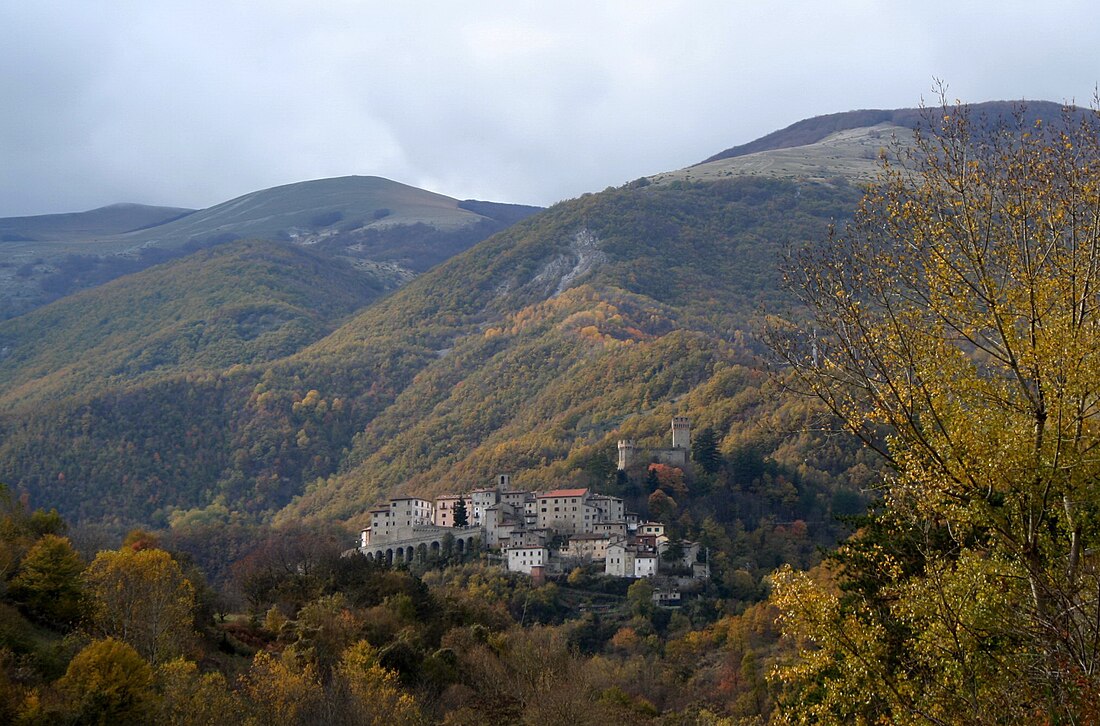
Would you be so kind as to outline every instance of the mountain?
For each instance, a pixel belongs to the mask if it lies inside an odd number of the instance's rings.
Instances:
[[[272,335],[291,344],[260,349],[229,334],[227,345],[189,347],[172,341],[204,340],[213,314],[200,306],[211,294],[200,292],[191,317],[165,303],[147,322],[102,322],[117,333],[52,361],[61,340],[27,348],[0,372],[0,477],[78,520],[161,525],[245,516],[294,521],[318,517],[360,526],[369,505],[396,492],[424,493],[473,489],[499,471],[512,472],[517,486],[604,485],[617,438],[634,438],[643,447],[658,447],[672,414],[690,415],[697,429],[713,430],[723,455],[746,464],[742,509],[725,515],[743,520],[763,500],[791,519],[812,511],[818,523],[831,521],[832,502],[872,476],[852,446],[832,434],[809,404],[786,393],[769,377],[753,332],[765,312],[788,307],[778,267],[787,249],[824,238],[829,225],[850,216],[881,143],[904,126],[873,126],[834,130],[809,143],[728,156],[683,169],[567,201],[521,220],[410,280],[399,289],[350,313],[355,301],[341,303],[300,337]],[[340,237],[316,232],[308,253],[342,259],[352,270],[366,272],[349,248],[369,249],[372,239]],[[157,269],[163,280],[134,275],[140,289],[164,287],[207,268],[213,258],[192,257]],[[162,343],[174,352],[148,367],[129,363],[148,349],[133,343],[179,315],[179,329],[168,327]],[[130,294],[117,310],[150,305],[122,280],[88,309]],[[322,291],[347,279],[319,267],[310,284]],[[81,313],[58,313],[57,327],[79,336]],[[298,314],[311,306],[286,303]],[[241,283],[255,273],[240,267]]]
[[[0,318],[15,316],[63,296],[198,250],[239,239],[264,239],[317,248],[324,255],[339,257],[375,271],[387,270],[393,278],[404,281],[536,210],[532,207],[458,200],[377,177],[353,176],[297,183],[254,192],[202,211],[120,204],[86,213],[0,219]]]
[[[757,153],[813,145],[836,133],[880,126],[889,126],[912,131],[918,128],[928,128],[938,110],[936,107],[887,110],[879,109],[858,110],[824,115],[805,119],[748,143],[727,149],[704,160],[698,166],[721,160]],[[1060,123],[1065,106],[1047,101],[996,101],[976,104],[970,108],[977,115],[994,121],[1011,119],[1019,112],[1027,125],[1039,121],[1046,123]],[[1074,113],[1087,114],[1088,109],[1074,109]]]
[[[0,242],[46,242],[79,241],[84,239],[115,235],[164,224],[191,213],[192,209],[131,204],[117,204],[84,212],[7,218],[0,219]]]
[[[232,366],[273,360],[289,355],[331,331],[338,320],[363,307],[395,286],[391,281],[304,248],[255,240],[223,244],[70,296],[0,324],[0,372],[5,406],[76,394],[86,389],[130,385],[183,372],[220,371]]]

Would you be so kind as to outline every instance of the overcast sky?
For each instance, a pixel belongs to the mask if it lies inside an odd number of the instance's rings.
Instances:
[[[356,174],[377,175],[458,197],[543,205],[692,163],[810,116],[854,109],[914,106],[931,95],[933,77],[947,80],[951,95],[968,102],[1020,98],[1089,103],[1100,74],[1100,11],[1092,2],[880,2],[848,0],[580,1],[254,0],[0,1],[0,216],[76,211],[122,201],[202,208],[257,189],[308,179]]]

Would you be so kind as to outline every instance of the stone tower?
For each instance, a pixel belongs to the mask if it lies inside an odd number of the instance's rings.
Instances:
[[[683,449],[690,452],[690,421],[687,417],[679,416],[674,416],[672,420],[672,449]]]
[[[633,462],[636,450],[636,446],[634,440],[618,440],[618,462],[617,469],[624,472]]]
[[[507,491],[511,489],[511,474],[498,474],[495,481],[497,489],[501,491]]]

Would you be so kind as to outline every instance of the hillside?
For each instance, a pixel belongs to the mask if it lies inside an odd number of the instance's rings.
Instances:
[[[732,147],[710,157],[695,166],[703,165],[716,161],[763,152],[807,146],[820,142],[833,134],[883,125],[894,126],[912,131],[925,125],[926,109],[915,108],[889,110],[879,109],[864,109],[824,115],[802,120],[746,144]],[[1060,123],[1063,105],[1045,101],[1028,101],[1024,109],[1024,119],[1029,124],[1041,119],[1045,123]],[[993,119],[1011,117],[1018,109],[1020,102],[996,101],[977,104],[972,107],[975,113]]]
[[[116,204],[84,212],[6,218],[0,219],[0,243],[25,242],[50,242],[73,241],[120,234],[167,223],[193,212],[191,209],[130,204]]]
[[[628,186],[564,203],[524,221],[407,284],[307,348],[286,358],[214,372],[193,361],[177,366],[178,375],[109,379],[1,419],[0,478],[24,486],[36,501],[51,502],[76,518],[164,523],[174,517],[229,511],[257,514],[288,506],[285,518],[319,516],[359,523],[366,507],[389,492],[473,488],[497,470],[514,471],[518,481],[531,486],[584,477],[591,462],[607,456],[619,432],[656,441],[674,409],[722,431],[726,449],[757,438],[771,453],[781,444],[773,435],[749,433],[749,412],[769,405],[759,364],[743,333],[761,306],[779,304],[777,261],[786,247],[821,236],[829,221],[846,215],[859,194],[853,187],[738,178],[712,184]],[[84,371],[117,370],[119,365],[93,351],[80,358]],[[2,393],[12,401],[32,394],[22,388]]]
[[[396,286],[391,281],[358,270],[346,263],[320,256],[307,249],[259,241],[229,243],[104,284],[0,324],[0,399],[6,407],[76,394],[86,390],[131,385],[184,372],[219,371],[235,365],[269,361],[289,355],[329,332],[339,320]]]
[[[709,175],[691,167],[565,202],[522,220],[415,277],[394,293],[353,312],[329,333],[307,345],[303,335],[285,349],[213,346],[147,369],[119,367],[138,348],[125,341],[80,344],[70,364],[81,376],[49,372],[52,345],[31,346],[7,369],[10,382],[0,395],[12,408],[0,416],[0,477],[80,520],[167,524],[243,517],[298,521],[314,518],[361,525],[368,506],[396,492],[426,493],[478,487],[495,472],[511,471],[520,486],[608,485],[607,468],[619,436],[653,447],[662,440],[669,416],[682,413],[716,434],[718,448],[727,459],[750,462],[747,472],[771,472],[743,492],[739,511],[724,512],[724,521],[747,521],[759,496],[792,519],[813,511],[817,528],[831,521],[831,502],[873,474],[805,402],[787,395],[769,377],[753,332],[764,311],[787,309],[778,264],[788,249],[823,238],[829,225],[850,215],[880,146],[905,127],[876,125],[831,132],[813,143],[715,159]],[[352,253],[370,249],[381,238],[350,231],[318,237],[309,250],[368,270]],[[82,380],[80,386],[59,385],[52,377]],[[181,332],[168,332],[164,342],[180,340]],[[748,488],[752,478],[725,485]]]
[[[200,211],[118,205],[80,214],[0,219],[0,318],[12,317],[51,301],[159,263],[238,239],[264,239],[317,248],[323,255],[343,258],[371,271],[402,282],[531,213],[537,208],[472,201],[464,202],[385,179],[353,176],[296,183],[255,192]]]

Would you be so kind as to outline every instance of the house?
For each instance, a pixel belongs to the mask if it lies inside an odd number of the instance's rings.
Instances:
[[[505,548],[505,558],[509,572],[519,572],[530,575],[533,567],[544,567],[550,559],[549,549],[544,546],[528,547],[517,546]]]
[[[614,577],[634,577],[634,550],[624,541],[616,541],[608,545],[605,561],[605,574]]]
[[[628,542],[624,540],[618,540],[609,544],[605,561],[605,574],[616,577],[633,578],[652,577],[657,574],[659,563],[659,555],[653,548]]]
[[[455,526],[454,517],[454,510],[455,506],[460,500],[464,501],[467,512],[467,524],[472,524],[470,518],[472,511],[472,501],[467,495],[453,494],[443,494],[435,498],[434,506],[433,521],[436,526],[445,527],[451,527]]]
[[[679,588],[674,585],[665,585],[667,586],[656,587],[653,592],[652,599],[655,604],[661,607],[678,607],[681,603],[681,592]]]
[[[535,494],[537,518],[537,527],[541,529],[551,528],[562,534],[578,534],[590,531],[589,526],[597,510],[586,503],[590,492],[584,487],[576,489],[561,489]]]
[[[651,535],[658,538],[665,538],[665,528],[663,523],[647,521],[638,525],[637,532],[640,535]],[[668,541],[666,537],[664,541]]]
[[[629,532],[625,521],[605,521],[603,522],[594,522],[592,528],[592,534],[606,535],[610,538],[625,538]]]
[[[498,503],[500,496],[499,491],[495,488],[475,489],[470,495],[471,505],[470,520],[470,524],[479,526],[483,524],[484,520],[484,513],[485,509]]]
[[[594,561],[602,561],[606,559],[610,537],[605,534],[579,534],[571,537],[561,551],[561,556],[566,557]]]

